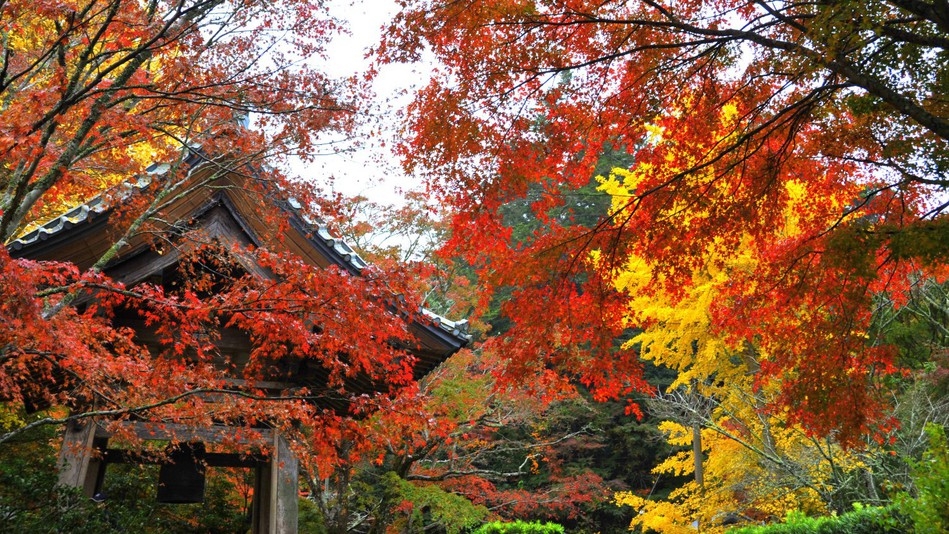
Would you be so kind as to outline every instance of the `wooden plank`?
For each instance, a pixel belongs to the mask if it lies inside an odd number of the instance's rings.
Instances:
[[[269,464],[261,464],[256,469],[254,484],[254,490],[252,506],[252,534],[266,534],[270,532],[271,502],[270,494],[271,488],[271,470]]]
[[[259,467],[256,476],[252,532],[256,534],[296,534],[298,525],[299,472],[298,461],[289,447],[289,443],[281,435],[276,435],[273,442],[273,453],[269,462]]]
[[[225,379],[223,384],[236,389],[248,389],[252,388],[256,389],[274,391],[282,391],[298,387],[299,385],[291,382],[258,380],[250,381],[243,379]]]

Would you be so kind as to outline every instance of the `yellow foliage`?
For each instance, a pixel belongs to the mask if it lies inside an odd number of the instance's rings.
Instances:
[[[5,403],[0,403],[0,430],[6,430],[23,427],[26,423],[17,411],[11,408],[11,406]]]
[[[718,288],[727,283],[735,272],[751,269],[755,261],[748,251],[732,252],[730,257],[726,256],[717,242],[708,253],[708,268],[694,273],[691,285],[684,290],[684,295],[676,299],[656,289],[656,274],[645,259],[637,257],[628,258],[626,269],[615,277],[615,286],[630,295],[631,305],[625,320],[629,326],[648,327],[626,343],[626,348],[638,347],[644,358],[679,371],[671,389],[687,386],[695,380],[703,381],[714,372],[720,380],[747,382],[742,376],[748,370],[742,365],[733,365],[727,361],[720,361],[740,348],[728,344],[722,337],[714,335],[709,309],[718,297]]]
[[[619,492],[614,495],[614,502],[619,506],[630,506],[639,511],[631,523],[630,529],[640,528],[644,531],[652,531],[661,533],[676,534],[694,533],[695,529],[692,523],[692,518],[681,507],[666,501],[654,501],[645,499],[630,492]]]
[[[19,62],[33,65],[15,78],[5,89],[0,108],[19,106],[28,111],[47,102],[30,102],[62,91],[60,85],[66,78],[90,85],[92,95],[114,83],[112,70],[119,62],[128,61],[130,50],[136,49],[139,37],[133,32],[111,31],[101,32],[87,43],[82,40],[82,30],[64,31],[44,9],[39,9],[25,0],[12,0],[7,3],[5,13],[12,16],[0,25],[0,39]],[[76,160],[67,165],[62,177],[40,197],[29,215],[23,218],[25,224],[17,229],[17,236],[30,231],[54,217],[127,180],[135,179],[151,163],[170,159],[181,151],[181,145],[169,137],[150,130],[145,123],[103,120],[102,124],[86,142]],[[49,134],[45,157],[39,167],[53,163],[61,152],[67,152],[74,135],[79,132],[87,113],[83,107],[91,98],[65,109],[55,118],[55,134]],[[157,76],[162,64],[179,52],[174,45],[154,48],[140,77],[130,81],[128,87],[148,87]],[[59,0],[54,9],[84,13],[81,24],[92,28],[109,18],[108,10],[95,8],[77,0]],[[152,107],[155,102],[137,103],[132,89],[119,107],[124,117],[135,116],[137,106]],[[147,2],[131,2],[123,6],[123,18],[135,19],[134,11],[148,9]],[[171,131],[175,111],[170,107],[158,113]],[[8,161],[6,170],[12,172],[15,164]]]
[[[615,287],[629,296],[630,305],[624,319],[628,327],[640,329],[640,333],[628,341],[625,348],[638,348],[642,358],[675,370],[677,374],[669,389],[710,401],[701,430],[704,486],[691,482],[674,491],[667,500],[651,500],[626,491],[615,494],[615,504],[637,509],[630,528],[663,533],[695,532],[694,524],[702,525],[702,532],[721,532],[726,513],[756,520],[784,517],[792,509],[814,513],[825,512],[833,473],[848,473],[860,467],[857,457],[846,454],[832,442],[820,442],[807,436],[801,428],[786,424],[779,415],[762,411],[775,385],[754,384],[759,361],[767,358],[767,348],[727,339],[713,324],[712,308],[735,278],[746,279],[759,265],[759,253],[751,237],[746,235],[738,248],[716,239],[704,250],[702,265],[692,272],[691,283],[673,295],[664,291],[664,278],[649,259],[631,255],[614,278]],[[659,475],[683,476],[695,472],[691,422],[663,421],[659,427],[673,446],[688,448],[664,460],[653,471]],[[612,196],[613,213],[628,209],[639,183],[655,169],[641,164],[631,169],[613,169],[609,177],[600,177],[600,190]],[[787,199],[785,218],[779,230],[786,236],[794,236],[813,215],[808,205],[810,194],[803,182],[791,180],[784,185]],[[722,135],[726,137],[737,117],[737,109],[725,107],[721,113]],[[649,127],[649,142],[675,144],[674,140],[664,138],[659,127]],[[712,181],[715,169],[708,167],[688,179]],[[695,208],[688,210],[689,217],[703,217]],[[674,205],[667,213],[681,217]],[[691,164],[685,155],[678,160]]]
[[[656,473],[670,474],[674,476],[682,476],[694,473],[694,464],[693,457],[691,452],[679,452],[665,459],[652,470]]]
[[[137,174],[143,172],[148,166],[157,161],[162,161],[169,158],[169,152],[176,149],[169,139],[155,138],[149,140],[132,144],[124,147],[112,148],[108,156],[111,161],[125,161],[125,165],[118,169],[90,166],[72,173],[62,192],[56,191],[47,197],[55,198],[55,201],[46,201],[36,206],[28,224],[19,229],[17,236],[25,234],[31,231],[63,213],[88,201],[92,198],[126,181],[135,179]]]
[[[825,513],[826,509],[822,500],[814,489],[787,480],[786,474],[779,473],[770,462],[741,443],[714,429],[707,428],[701,431],[705,455],[705,482],[703,486],[690,482],[672,492],[668,500],[654,500],[642,497],[631,492],[619,492],[614,495],[614,502],[619,506],[629,506],[636,510],[629,528],[671,534],[693,530],[695,524],[702,525],[701,532],[718,533],[726,530],[722,523],[728,516],[757,520],[784,517],[791,510],[802,510],[810,514]],[[655,472],[662,475],[681,476],[693,472],[693,458],[690,450],[676,454],[655,468]],[[691,438],[691,430],[667,421],[663,426],[664,430],[673,432],[671,439],[678,444],[684,444],[687,435]],[[786,452],[790,453],[805,442],[802,434],[791,432],[787,436],[794,436],[794,443],[788,443]],[[814,472],[803,475],[819,480],[821,470],[815,466]],[[801,460],[808,460],[806,450]],[[794,467],[806,466],[803,462]]]
[[[667,435],[667,441],[671,444],[677,446],[690,446],[693,438],[692,429],[684,426],[676,422],[670,421],[662,421],[658,426],[659,430]]]

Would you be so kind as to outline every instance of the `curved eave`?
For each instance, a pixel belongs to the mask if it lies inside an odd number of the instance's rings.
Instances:
[[[107,230],[112,208],[102,195],[68,211],[10,242],[7,246],[12,256],[40,260],[59,261],[68,260],[82,269],[93,265],[113,241],[112,233]],[[332,236],[325,225],[307,215],[299,202],[295,198],[275,199],[276,206],[286,214],[291,227],[301,238],[301,251],[312,261],[324,266],[334,264],[355,276],[361,276],[368,263],[344,240]],[[468,343],[467,321],[451,321],[427,310],[423,311],[410,325],[410,330],[419,338],[420,350],[446,358]],[[181,200],[182,212],[175,213],[178,218],[198,217],[212,205],[224,205],[232,214],[252,241],[258,240],[254,226],[241,210],[253,210],[253,200],[248,198],[239,199],[241,192],[232,198],[230,193],[242,191],[240,187],[208,195],[205,201]],[[148,169],[148,174],[125,186],[129,195],[148,187],[154,177],[166,171],[168,166],[154,165]],[[200,176],[205,169],[214,170],[197,155],[189,157],[189,176]],[[229,179],[238,182],[249,178],[235,174]],[[434,368],[433,361],[424,366]],[[313,252],[323,260],[314,257]]]
[[[60,261],[64,259],[61,253],[65,245],[73,244],[69,260],[81,267],[91,266],[99,257],[99,248],[109,240],[107,229],[108,209],[99,198],[77,207],[8,243],[7,248],[13,258],[27,258],[35,260]]]
[[[326,258],[336,265],[347,270],[352,275],[361,276],[368,263],[360,257],[358,253],[342,239],[333,237],[326,227],[303,213],[301,204],[291,197],[281,206],[288,214],[291,227],[301,235],[305,236],[310,245]],[[427,332],[432,341],[436,342],[438,352],[445,351],[446,357],[463,347],[471,340],[467,329],[468,321],[453,321],[427,310],[423,309],[421,314],[424,320],[414,322],[412,326],[417,330]]]

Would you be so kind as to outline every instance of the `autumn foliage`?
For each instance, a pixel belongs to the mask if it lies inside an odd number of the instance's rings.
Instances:
[[[291,182],[276,168],[290,156],[311,159],[317,138],[326,131],[347,129],[352,111],[345,103],[351,95],[309,65],[338,27],[320,4],[306,1],[264,2],[80,0],[0,3],[0,235],[8,247],[0,251],[0,380],[4,419],[0,442],[10,441],[31,428],[96,418],[119,440],[136,441],[123,422],[146,420],[192,428],[229,424],[235,429],[227,446],[242,452],[242,438],[265,426],[284,432],[313,472],[330,470],[339,441],[361,444],[364,437],[352,419],[386,403],[390,395],[413,381],[416,343],[407,326],[422,319],[409,279],[352,261],[329,266],[303,257],[287,243],[292,218],[312,237],[319,231],[320,204],[311,187]],[[227,241],[203,224],[191,209],[223,194],[228,202],[243,202],[247,236]],[[31,246],[79,225],[77,231],[109,220],[72,258],[22,257]],[[115,266],[141,253],[162,266],[144,278],[112,279]],[[309,382],[286,386],[301,373],[309,373]]]
[[[819,512],[849,506],[844,479],[867,475],[897,444],[894,380],[910,377],[910,352],[880,317],[924,316],[913,301],[944,280],[947,246],[949,17],[940,3],[887,0],[803,3],[754,1],[406,0],[373,54],[379,65],[435,58],[434,75],[409,106],[396,147],[408,173],[420,177],[451,225],[430,225],[432,242],[449,237],[438,257],[421,245],[397,263],[394,247],[374,246],[377,268],[348,257],[330,266],[301,256],[298,243],[319,237],[333,251],[337,243],[320,222],[334,224],[358,240],[369,235],[371,218],[282,175],[290,158],[313,162],[322,132],[349,131],[365,80],[331,81],[311,65],[338,27],[322,3],[309,0],[9,0],[0,2],[0,261],[0,444],[37,427],[97,418],[119,439],[134,442],[126,421],[239,428],[231,447],[265,426],[281,431],[300,454],[325,518],[352,519],[340,501],[360,465],[378,468],[384,496],[362,520],[382,529],[386,520],[408,525],[424,512],[446,525],[452,509],[471,526],[494,508],[516,516],[544,510],[573,520],[593,498],[611,493],[591,472],[569,472],[556,457],[578,435],[549,432],[540,424],[554,400],[621,400],[639,418],[644,406],[629,400],[645,394],[671,445],[685,448],[656,468],[664,476],[695,476],[666,503],[619,491],[614,500],[640,509],[639,526],[672,530],[721,523],[724,508],[758,521],[795,509]],[[465,353],[416,386],[419,346],[409,326],[442,324],[420,308],[427,290],[430,304],[478,313],[475,324],[489,329],[477,356]],[[20,252],[69,226],[110,221],[71,264]],[[403,242],[433,201],[416,197],[371,221],[387,225]],[[142,255],[162,268],[130,280],[114,280],[115,267]],[[644,377],[647,361],[676,373],[659,393]],[[234,222],[211,221],[198,198],[241,212]],[[543,471],[546,495],[506,484]],[[288,376],[311,378],[287,387]]]
[[[441,67],[411,105],[402,155],[408,169],[422,174],[458,212],[451,248],[474,264],[490,290],[516,287],[505,309],[517,327],[500,339],[512,377],[552,368],[607,398],[643,387],[634,348],[612,345],[624,328],[648,328],[654,324],[636,308],[636,299],[663,294],[674,304],[690,295],[698,273],[726,273],[708,309],[708,328],[723,341],[718,358],[749,345],[760,351],[755,388],[778,387],[768,409],[780,411],[815,435],[833,433],[852,445],[882,422],[878,378],[894,371],[893,349],[867,337],[874,297],[885,293],[900,301],[912,273],[939,271],[945,261],[943,207],[935,192],[943,187],[947,129],[943,51],[944,19],[921,4],[894,1],[810,3],[727,2],[535,2],[479,1],[447,3],[407,2],[378,51],[383,61],[407,61],[432,52]],[[630,154],[635,163],[617,170],[613,211],[596,225],[583,227],[548,215],[588,180],[599,157],[618,152]],[[546,224],[527,241],[513,243],[498,210],[505,202],[528,197],[535,215]],[[631,261],[643,262],[645,280],[629,295],[615,288]]]

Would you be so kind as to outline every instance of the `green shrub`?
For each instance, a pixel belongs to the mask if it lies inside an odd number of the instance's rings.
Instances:
[[[504,522],[496,521],[485,524],[471,533],[473,534],[564,534],[565,531],[562,525],[555,523],[525,522],[520,520],[513,522]]]
[[[328,534],[328,530],[325,524],[325,520],[316,503],[306,498],[300,498],[298,512],[298,534]]]
[[[898,495],[896,499],[898,509],[913,521],[917,534],[937,534],[949,531],[949,448],[944,427],[934,424],[930,424],[925,427],[929,440],[929,444],[920,461],[912,463],[912,477],[916,492],[915,499],[905,492]]]
[[[893,507],[865,507],[857,503],[853,511],[837,516],[808,517],[801,512],[790,512],[784,523],[760,526],[749,526],[728,530],[729,534],[906,534],[913,531],[907,526]]]
[[[399,497],[412,505],[409,519],[413,527],[424,530],[427,525],[438,524],[441,530],[449,534],[457,534],[480,523],[488,516],[489,512],[484,506],[476,506],[464,497],[446,491],[435,485],[417,485],[400,478],[396,473],[390,472],[383,477],[384,483],[398,489]]]

